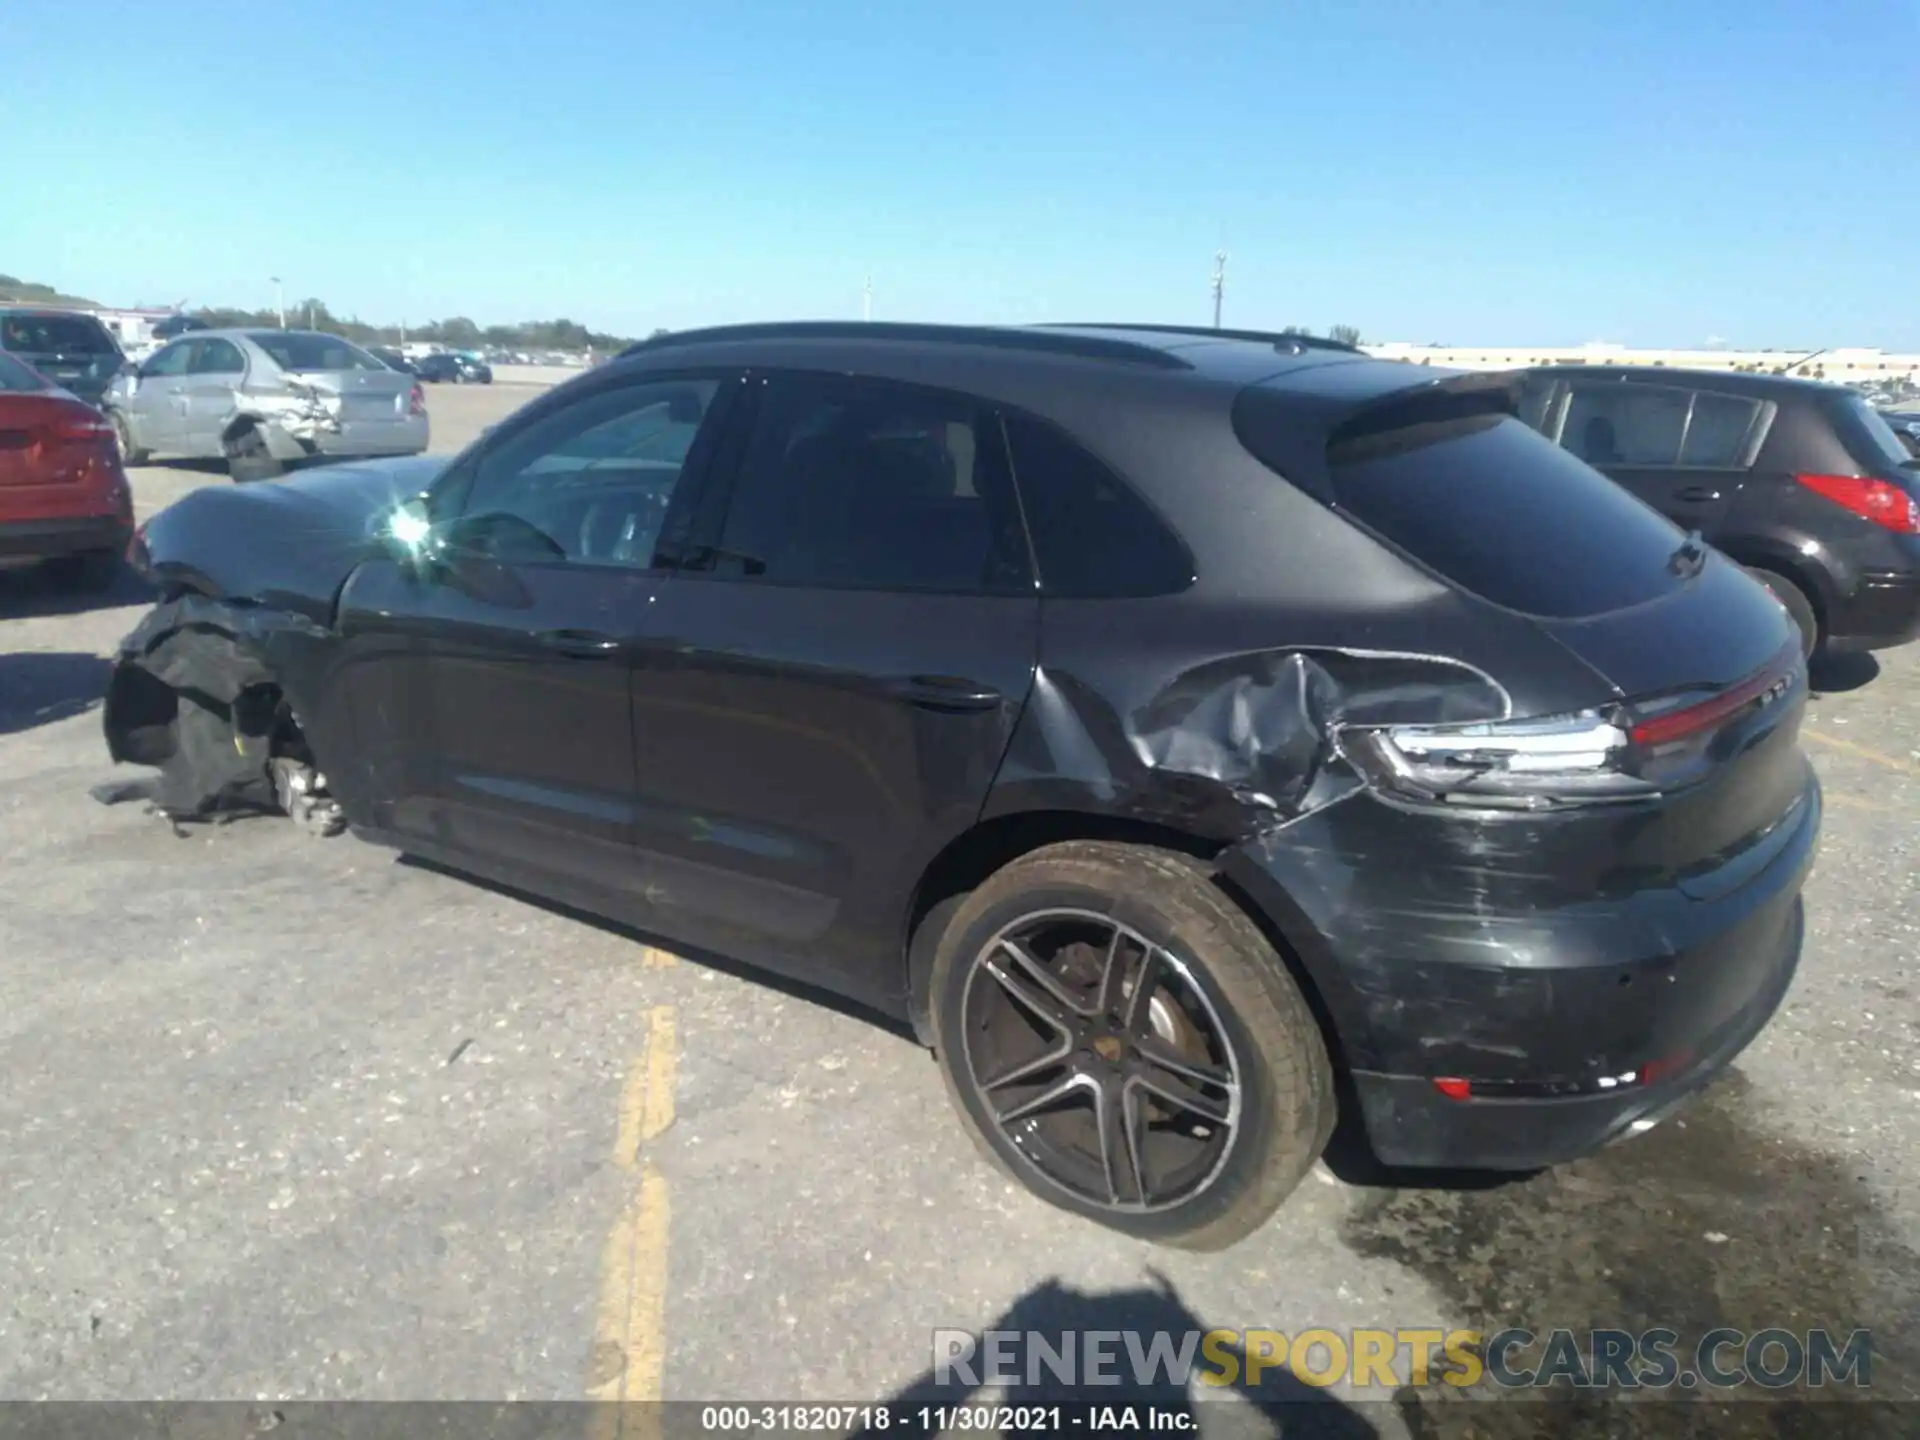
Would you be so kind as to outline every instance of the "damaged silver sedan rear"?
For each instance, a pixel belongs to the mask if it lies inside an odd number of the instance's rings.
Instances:
[[[126,463],[138,464],[155,455],[224,460],[236,482],[279,475],[287,464],[305,459],[410,456],[425,452],[431,436],[423,389],[413,377],[390,369],[371,354],[341,337],[309,331],[231,329],[191,331],[115,377],[101,403],[113,425]]]

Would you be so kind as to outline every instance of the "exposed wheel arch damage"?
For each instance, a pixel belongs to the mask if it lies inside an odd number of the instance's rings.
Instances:
[[[121,644],[102,709],[108,753],[115,762],[152,767],[158,774],[144,781],[104,785],[93,793],[106,804],[141,798],[177,828],[188,822],[223,820],[239,814],[285,812],[318,834],[336,834],[345,827],[339,808],[327,795],[324,774],[308,743],[295,704],[280,683],[275,651],[328,638],[329,631],[295,615],[188,591],[158,604]]]

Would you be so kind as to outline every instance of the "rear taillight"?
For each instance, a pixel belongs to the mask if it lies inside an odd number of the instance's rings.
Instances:
[[[1875,478],[1819,474],[1799,474],[1794,477],[1799,484],[1852,512],[1895,533],[1920,535],[1920,501],[1902,487],[1892,482]]]
[[[1375,791],[1413,802],[1488,809],[1545,810],[1642,799],[1692,783],[1711,767],[1715,737],[1727,726],[1781,702],[1804,688],[1804,666],[1796,638],[1759,671],[1733,685],[1711,690],[1692,688],[1632,701],[1615,707],[1553,717],[1444,726],[1394,726],[1340,731],[1340,750]]]
[[[1742,712],[1781,698],[1794,686],[1802,661],[1797,641],[1785,649],[1769,665],[1746,680],[1702,698],[1697,693],[1684,693],[1634,705],[1635,717],[1629,733],[1635,743],[1650,750],[1676,744],[1717,729]]]
[[[1341,732],[1341,749],[1375,788],[1413,800],[1488,808],[1545,809],[1563,805],[1632,799],[1653,793],[1653,787],[1626,771],[1630,737],[1615,718],[1598,710],[1563,716],[1449,726],[1398,726]]]
[[[423,387],[416,382],[411,388],[409,400],[409,414],[415,416],[426,414],[426,402]]]

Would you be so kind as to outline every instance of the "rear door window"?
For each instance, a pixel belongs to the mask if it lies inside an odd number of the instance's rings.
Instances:
[[[711,569],[722,576],[819,589],[921,591],[969,594],[1015,594],[1031,587],[1024,540],[994,414],[971,397],[861,377],[792,374],[772,377],[762,397],[734,483]]]
[[[1049,424],[1024,416],[1006,415],[1005,424],[1020,501],[1036,556],[1043,593],[1060,598],[1106,598],[1168,595],[1186,589],[1195,579],[1195,565],[1188,551],[1158,515],[1099,460]]]
[[[1680,585],[1667,561],[1684,537],[1680,530],[1615,483],[1512,416],[1480,414],[1454,419],[1437,419],[1338,443],[1327,454],[1336,508],[1458,587],[1502,607],[1543,618],[1566,619],[1602,614],[1658,598]]]
[[[1561,432],[1562,444],[1593,466],[1670,467],[1678,464],[1692,395],[1685,389],[1601,382],[1573,385]]]

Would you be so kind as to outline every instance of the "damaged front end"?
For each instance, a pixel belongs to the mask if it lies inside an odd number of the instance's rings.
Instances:
[[[308,745],[292,701],[280,685],[272,656],[323,640],[328,633],[301,616],[190,593],[158,604],[121,644],[103,710],[106,742],[114,762],[154,767],[158,775],[138,781],[103,784],[92,793],[105,804],[144,800],[179,832],[190,822],[222,823],[245,814],[286,813],[316,836],[339,834],[346,822]]]

